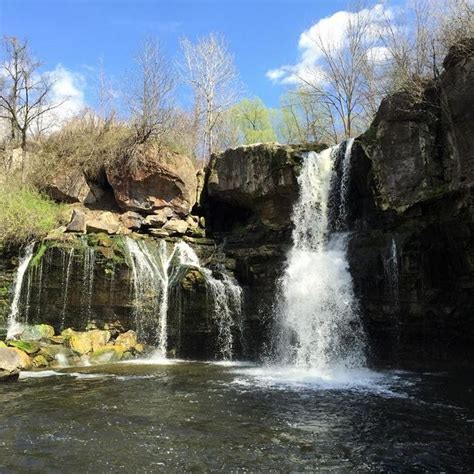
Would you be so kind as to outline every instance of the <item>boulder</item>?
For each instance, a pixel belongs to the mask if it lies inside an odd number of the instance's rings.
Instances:
[[[66,231],[71,232],[76,232],[85,233],[86,231],[86,214],[76,209],[74,209],[72,215],[70,223],[66,226]]]
[[[49,366],[49,362],[45,356],[41,354],[39,354],[35,356],[32,361],[32,366],[36,368],[44,368]]]
[[[120,215],[120,221],[123,226],[124,227],[128,229],[137,230],[141,227],[143,222],[143,218],[139,213],[131,211],[128,211]]]
[[[39,352],[40,348],[39,344],[33,341],[14,340],[10,340],[8,343],[9,347],[17,348],[23,352],[31,356]]]
[[[92,343],[90,335],[88,332],[74,332],[67,340],[69,346],[76,354],[83,355],[92,352]]]
[[[185,220],[177,219],[173,218],[175,219],[171,219],[163,226],[163,230],[167,231],[170,235],[176,235],[174,234],[182,235],[186,232],[188,228],[188,224]]]
[[[120,361],[126,351],[124,347],[117,345],[112,346],[106,346],[93,352],[89,358],[90,363],[95,365],[112,363]]]
[[[4,382],[17,380],[19,376],[20,371],[23,366],[22,360],[18,353],[14,349],[8,348],[0,347],[0,382]]]
[[[133,349],[137,346],[138,341],[137,340],[137,335],[135,331],[131,330],[130,330],[125,333],[119,335],[116,340],[114,344],[125,348],[126,351]]]
[[[145,225],[153,227],[162,227],[170,218],[174,216],[174,212],[169,208],[157,210],[152,214],[146,216],[145,221]]]
[[[196,190],[197,182],[195,169],[193,164],[189,158],[175,153],[156,151],[147,151],[138,161],[136,165],[132,167],[126,164],[115,164],[108,167],[106,171],[108,180],[113,190],[117,203],[122,209],[148,213],[152,213],[156,210],[169,208],[179,215],[185,215],[189,213],[196,201]]]
[[[47,191],[51,198],[57,201],[71,203],[77,202],[84,203],[87,201],[89,203],[95,201],[95,197],[82,172],[77,170],[63,172],[55,177],[51,180],[51,183],[47,187]]]
[[[30,357],[24,352],[20,349],[16,347],[14,347],[10,349],[14,351],[15,351],[19,357],[21,361],[21,367],[19,368],[27,370],[31,368],[32,366],[32,361]]]
[[[21,339],[29,341],[35,341],[43,339],[49,339],[53,338],[55,334],[55,330],[51,325],[43,324],[39,324],[35,325],[31,325],[26,327],[21,334]]]
[[[94,329],[94,330],[83,332],[73,332],[70,336],[68,340],[69,347],[75,352],[80,355],[87,354],[91,352],[96,351],[105,346],[110,339],[111,335],[109,331]]]
[[[120,227],[120,223],[119,219],[117,215],[111,212],[106,211],[101,213],[95,214],[91,218],[87,218],[86,223],[86,228],[88,233],[97,233],[104,232],[110,234],[115,234],[119,231]]]

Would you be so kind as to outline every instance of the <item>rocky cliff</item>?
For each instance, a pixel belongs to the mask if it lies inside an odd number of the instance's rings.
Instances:
[[[195,171],[189,159],[176,155],[150,157],[131,171],[118,166],[104,171],[100,182],[89,182],[84,175],[77,179],[56,179],[49,190],[53,197],[72,204],[70,225],[51,234],[45,242],[38,244],[29,266],[22,296],[22,313],[32,322],[48,322],[57,330],[68,326],[82,331],[93,321],[98,327],[118,323],[126,330],[142,325],[148,299],[157,297],[152,287],[140,287],[143,308],[136,305],[138,277],[123,240],[146,241],[154,253],[162,241],[170,248],[180,241],[188,242],[200,261],[169,267],[168,346],[170,353],[180,357],[199,358],[218,357],[223,336],[233,341],[234,356],[261,360],[270,348],[276,313],[279,283],[291,243],[293,205],[298,195],[297,177],[306,152],[323,150],[326,145],[299,145],[259,144],[231,149],[213,157],[204,174]],[[406,92],[385,98],[370,129],[354,141],[351,157],[351,174],[347,189],[348,225],[350,232],[349,261],[373,362],[401,364],[405,361],[448,358],[469,353],[474,338],[474,255],[472,189],[474,180],[473,115],[473,48],[471,43],[461,51],[453,50],[445,60],[445,71],[436,83],[428,84],[424,95],[416,100]],[[242,323],[224,326],[212,311],[212,294],[221,283],[235,276],[243,291]],[[5,258],[2,269],[4,294],[11,280],[11,260]],[[154,266],[145,254],[143,264]]]

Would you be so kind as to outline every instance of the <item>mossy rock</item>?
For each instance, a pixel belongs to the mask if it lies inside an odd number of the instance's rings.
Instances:
[[[44,339],[49,339],[55,336],[55,332],[54,328],[50,325],[44,324],[39,324],[37,325],[27,326],[23,331],[21,335],[22,339],[30,341],[34,341]]]
[[[25,353],[29,355],[33,355],[40,351],[40,346],[36,342],[30,341],[16,340],[12,340],[7,342],[10,347],[17,348]]]
[[[122,359],[125,353],[127,352],[123,346],[115,345],[113,346],[109,345],[97,350],[90,355],[89,359],[91,364],[95,364],[97,365],[118,362]]]
[[[32,363],[33,367],[38,368],[44,368],[49,366],[49,363],[46,357],[45,358],[42,354],[38,354],[33,358]]]

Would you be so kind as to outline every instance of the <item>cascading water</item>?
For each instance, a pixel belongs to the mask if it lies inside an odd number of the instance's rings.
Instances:
[[[89,321],[92,317],[92,305],[94,285],[94,279],[95,263],[96,257],[95,248],[87,245],[84,254],[83,271],[82,278],[83,282],[82,295],[82,302],[83,314]]]
[[[394,302],[396,307],[400,306],[399,305],[399,272],[398,253],[396,241],[392,237],[390,247],[384,260],[384,267],[385,275],[388,285],[390,295]]]
[[[22,292],[24,279],[26,273],[30,262],[33,256],[34,247],[35,243],[30,243],[26,248],[24,254],[20,260],[15,280],[13,293],[13,297],[7,321],[7,338],[12,338],[21,331],[23,324],[19,321],[20,313],[20,300]]]
[[[74,255],[74,250],[72,247],[67,254],[67,258],[65,251],[63,254],[63,276],[64,276],[62,288],[63,296],[63,302],[61,316],[61,330],[64,329],[68,299],[69,284],[71,273],[72,264]]]
[[[153,356],[154,359],[165,359],[167,352],[167,320],[170,288],[174,286],[182,268],[193,267],[197,269],[203,274],[210,301],[210,310],[218,328],[218,348],[223,359],[232,359],[234,345],[233,334],[235,328],[240,327],[241,313],[241,289],[232,278],[223,272],[219,272],[219,278],[215,278],[211,270],[201,266],[198,256],[190,246],[182,241],[178,243],[169,252],[165,240],[161,241],[157,251],[153,245],[127,238],[125,241],[131,267],[134,289],[135,319],[139,335],[155,342],[157,349]]]
[[[331,228],[341,229],[343,223],[347,221],[346,210],[347,199],[346,195],[350,176],[351,142],[347,143],[344,152],[342,179],[336,180],[335,163],[341,150],[341,145],[327,149],[319,153],[311,152],[306,155],[302,169],[298,179],[300,194],[293,211],[293,246],[288,255],[287,267],[282,282],[282,293],[283,301],[281,305],[280,351],[283,363],[299,367],[320,370],[361,367],[365,366],[364,335],[360,321],[346,254],[348,234],[343,232],[330,232]],[[339,193],[336,215],[331,215],[330,199],[333,193]]]

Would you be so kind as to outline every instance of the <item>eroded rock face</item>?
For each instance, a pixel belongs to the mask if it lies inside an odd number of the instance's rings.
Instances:
[[[293,203],[297,195],[297,191],[295,167],[301,162],[301,157],[304,152],[314,150],[319,151],[323,149],[325,145],[303,146],[293,146],[274,144],[257,144],[230,149],[221,154],[213,156],[209,167],[207,179],[207,189],[211,205],[217,210],[215,203],[223,203],[243,213],[248,211],[255,215],[261,223],[270,228],[280,229],[288,226]]]
[[[442,114],[442,122],[445,146],[444,151],[444,160],[447,174],[453,187],[461,185],[474,185],[474,142],[472,135],[474,128],[474,90],[473,86],[474,80],[474,39],[472,38],[457,47],[453,47],[444,62],[446,70],[441,77],[440,91]]]
[[[95,196],[85,178],[83,173],[79,171],[72,171],[70,172],[65,172],[53,178],[47,189],[47,191],[51,198],[57,201],[69,203],[73,203],[77,202],[84,203],[92,203],[96,200]]]
[[[470,138],[474,133],[472,102],[473,49],[445,62],[447,69],[441,76],[438,88],[428,90],[426,103],[400,102],[400,94],[384,100],[371,129],[353,146],[352,175],[350,191],[352,237],[349,254],[351,270],[369,338],[372,356],[386,361],[420,361],[463,358],[466,362],[472,355],[474,324],[474,272],[473,151]]]
[[[122,209],[146,213],[152,213],[156,210],[170,208],[178,215],[185,215],[189,213],[196,201],[196,190],[197,186],[196,171],[190,159],[181,155],[168,153],[161,156],[154,156],[144,160],[131,170],[127,167],[122,165],[115,165],[107,169],[107,178],[113,190],[117,203]]]

